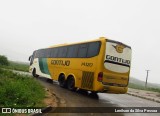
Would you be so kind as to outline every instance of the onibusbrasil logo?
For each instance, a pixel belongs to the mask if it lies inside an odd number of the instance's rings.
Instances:
[[[42,109],[36,108],[2,108],[1,112],[4,113],[42,113]]]

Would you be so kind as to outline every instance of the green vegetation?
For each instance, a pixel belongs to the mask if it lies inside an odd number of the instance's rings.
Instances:
[[[16,70],[21,71],[28,72],[29,68],[29,64],[21,63],[17,62],[9,61],[9,64],[7,65],[0,65],[0,67],[7,69]]]
[[[29,66],[29,64],[25,63],[10,61],[9,62],[6,56],[0,55],[0,67],[3,68],[8,69],[21,71],[28,72]]]
[[[160,94],[160,88],[149,87],[145,88],[144,86],[132,83],[129,83],[129,88],[137,89],[150,91],[159,92]]]
[[[0,65],[9,65],[9,64],[8,60],[6,56],[0,55]]]
[[[35,107],[41,107],[45,105],[42,102],[45,96],[45,91],[43,87],[33,78],[29,77],[31,76],[22,75],[15,73],[11,72],[13,71],[9,71],[1,69],[0,70],[0,107]]]

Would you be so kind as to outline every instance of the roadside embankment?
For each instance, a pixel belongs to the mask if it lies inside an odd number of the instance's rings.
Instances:
[[[45,88],[46,93],[45,96],[44,101],[43,99],[44,104],[48,107],[57,107],[57,99],[55,93],[51,92],[49,89]]]
[[[43,107],[44,105],[42,102],[45,96],[45,91],[43,86],[38,82],[30,76],[21,74],[15,73],[11,71],[5,70],[0,68],[0,106],[2,107],[6,106],[4,107]]]
[[[159,92],[155,92],[142,90],[135,89],[129,88],[127,94],[130,95],[138,97],[149,100],[154,101],[160,103],[160,93]]]

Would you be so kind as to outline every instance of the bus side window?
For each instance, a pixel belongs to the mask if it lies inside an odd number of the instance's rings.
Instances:
[[[46,58],[52,57],[51,56],[51,49],[46,49]]]
[[[78,45],[70,45],[72,46],[68,46],[68,50],[67,55],[66,57],[71,58],[76,58],[77,57],[78,49]]]
[[[67,47],[60,47],[58,52],[58,56],[57,57],[61,58],[65,58],[67,54]]]
[[[51,56],[52,58],[56,58],[58,54],[58,48],[52,48],[50,52],[51,52]]]
[[[63,47],[62,56],[62,58],[65,58],[67,54],[67,47]]]
[[[42,52],[42,58],[45,58],[46,54],[46,50],[44,49],[40,52]]]
[[[61,58],[63,58],[64,54],[63,55],[64,51],[63,53],[64,49],[64,47],[59,47],[58,56],[56,57]]]
[[[88,52],[87,53],[87,57],[93,57],[99,54],[100,46],[100,42],[91,42],[90,44],[89,42]]]
[[[80,44],[78,52],[78,57],[81,58],[86,58],[87,54],[87,50],[88,44]]]
[[[43,52],[43,57],[46,58],[50,57],[49,49],[44,49]]]

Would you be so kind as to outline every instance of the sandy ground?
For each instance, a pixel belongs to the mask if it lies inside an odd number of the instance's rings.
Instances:
[[[45,98],[43,102],[45,102],[43,103],[47,105],[45,106],[52,107],[57,107],[57,99],[55,93],[51,92],[49,89],[45,88],[46,93]]]

